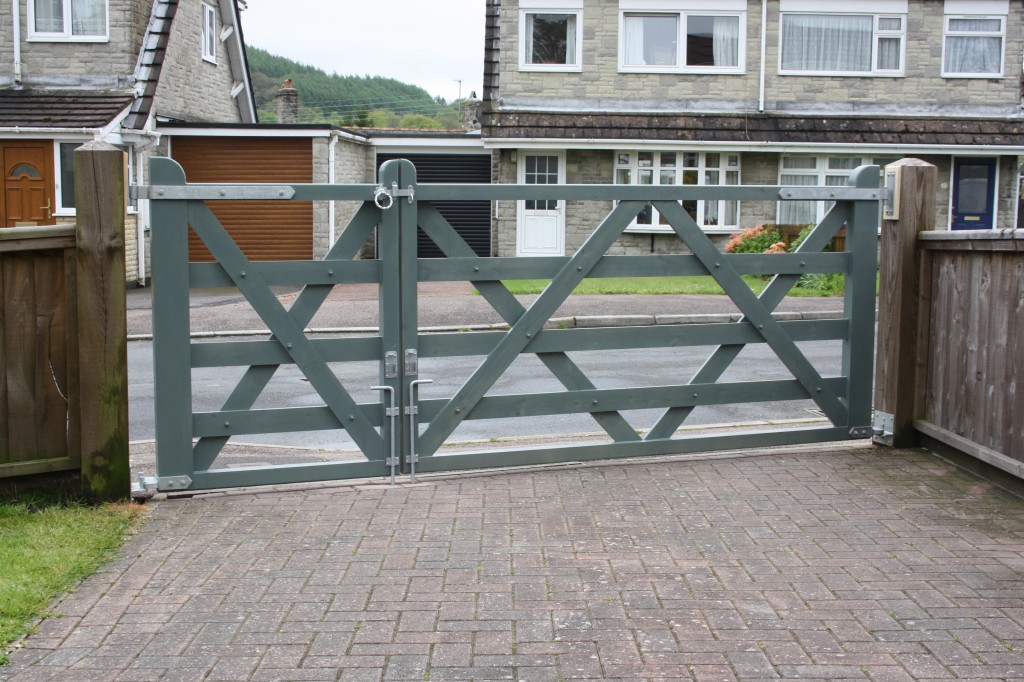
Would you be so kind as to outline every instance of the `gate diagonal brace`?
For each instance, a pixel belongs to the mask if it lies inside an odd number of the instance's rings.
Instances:
[[[448,257],[475,257],[475,252],[434,207],[427,204],[420,204],[420,226],[440,247]],[[511,326],[526,313],[526,309],[508,290],[500,281],[483,280],[479,282],[473,279],[472,283],[498,314]],[[567,390],[592,390],[596,387],[565,352],[561,352],[535,354]],[[597,423],[617,442],[640,440],[639,436],[628,421],[619,412],[613,411],[590,412]]]
[[[643,207],[644,201],[622,201],[605,218],[530,307],[510,328],[488,356],[477,368],[458,392],[440,410],[419,441],[426,452],[434,452],[503,374],[564,300],[587,275]],[[447,427],[447,433],[441,433]]]
[[[808,235],[798,248],[796,253],[814,253],[822,251],[846,220],[847,212],[841,208],[841,204],[835,204],[821,221]],[[722,345],[715,350],[689,383],[714,383],[722,376],[744,347],[743,345]],[[669,439],[694,410],[690,406],[681,408],[669,408],[647,435],[646,440]],[[776,275],[761,293],[758,299],[770,313],[776,308],[799,279],[797,275]],[[747,317],[742,317],[739,322],[748,322]]]
[[[345,428],[364,453],[381,453],[384,446],[382,438],[329,368],[303,331],[283,307],[259,273],[251,267],[251,263],[240,250],[205,204],[189,202],[190,224],[250,303],[309,382],[317,391],[337,420],[340,428]]]
[[[364,202],[324,258],[325,261],[346,261],[352,259],[372,232],[378,220],[378,211],[368,203]],[[279,365],[249,366],[221,407],[222,411],[249,410],[275,375]],[[305,285],[288,310],[297,327],[304,329],[320,308],[335,285]],[[206,470],[212,465],[228,440],[228,436],[208,436],[199,439],[194,448],[195,469]],[[275,340],[277,336],[271,335],[269,340]]]
[[[772,316],[770,311],[757,297],[694,221],[677,202],[655,202],[655,205],[683,241],[706,268],[708,272],[730,297],[740,311],[756,328],[764,340],[834,424],[844,424],[848,419],[848,410],[797,346],[793,340]]]

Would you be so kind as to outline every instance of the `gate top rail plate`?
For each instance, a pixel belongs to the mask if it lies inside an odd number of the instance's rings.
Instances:
[[[140,186],[134,185],[130,187],[130,196],[134,199],[167,200],[231,200],[238,199],[247,200],[260,199],[264,200],[291,199],[296,193],[294,188],[288,185],[250,185],[228,184],[198,184],[196,185],[166,185]]]

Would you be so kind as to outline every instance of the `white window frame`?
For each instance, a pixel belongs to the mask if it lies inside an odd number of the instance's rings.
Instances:
[[[799,12],[788,11],[780,13],[779,26],[778,71],[779,75],[846,77],[902,77],[905,73],[907,35],[907,14],[887,12],[881,13],[846,12],[829,12],[825,11]],[[870,70],[860,71],[839,71],[784,69],[783,64],[783,55],[784,25],[787,17],[797,15],[834,16],[872,16],[872,41],[870,62],[871,66]],[[879,40],[898,38],[900,42],[900,69],[878,69]],[[880,29],[880,22],[884,19],[901,19],[901,30]]]
[[[73,217],[77,214],[76,207],[63,205],[63,168],[61,152],[62,145],[73,145],[77,148],[93,139],[91,137],[87,139],[55,139],[53,144],[54,166],[54,208],[53,212],[54,216]],[[135,150],[130,144],[114,143],[116,147],[126,152],[128,166],[126,180],[130,184],[135,182]],[[133,214],[139,209],[137,200],[129,199],[127,205],[128,213]]]
[[[217,47],[218,37],[216,29],[217,23],[216,16],[217,18],[216,10],[212,5],[205,3],[201,3],[202,11],[201,39],[202,47],[202,59],[213,64],[217,64]]]
[[[109,0],[101,0],[104,7],[104,25],[102,34],[73,35],[71,31],[71,0],[62,0],[63,4],[64,30],[59,32],[44,32],[35,30],[35,10],[36,0],[27,0],[27,10],[28,42],[84,42],[93,43],[109,41],[110,5]]]
[[[707,74],[742,74],[746,73],[745,60],[747,17],[746,11],[734,11],[683,9],[667,11],[663,9],[646,9],[634,8],[624,9],[620,7],[619,16],[619,30],[618,63],[619,73],[684,73]],[[720,67],[703,65],[689,66],[685,64],[687,49],[687,23],[690,16],[701,17],[736,17],[738,21],[737,65]],[[672,65],[639,65],[626,63],[626,16],[657,16],[674,17],[677,21],[676,54],[676,63]]]
[[[742,161],[740,152],[708,152],[689,149],[685,150],[620,149],[613,152],[613,182],[620,185],[645,186],[638,182],[641,170],[650,170],[652,174],[652,186],[661,185],[661,170],[674,171],[676,179],[672,186],[686,186],[693,187],[706,186],[721,187],[726,186],[739,187],[742,181]],[[739,230],[741,204],[735,199],[735,224],[705,224],[708,201],[717,201],[717,213],[724,221],[727,200],[698,200],[696,223],[708,234],[732,233]],[[651,206],[652,224],[640,224],[635,217],[625,231],[632,233],[652,233],[659,234],[674,233],[672,226],[659,224],[659,213]],[[696,171],[698,181],[696,185],[683,185],[683,179],[685,171]],[[676,154],[676,164],[664,167],[661,162],[662,154]],[[652,153],[652,166],[639,165],[639,154]],[[706,182],[708,172],[718,172],[719,183],[713,185]],[[684,160],[686,154],[697,154],[697,165],[687,165]],[[719,165],[708,166],[708,154],[719,155]],[[630,183],[622,182],[619,170],[630,170]],[[735,183],[727,183],[726,172],[735,172]],[[628,163],[622,163],[622,155],[628,155]]]
[[[1003,78],[1005,74],[1006,50],[1006,33],[1007,17],[1000,15],[984,15],[944,14],[942,57],[942,78],[985,78],[990,79]],[[998,73],[993,72],[989,73],[952,72],[946,72],[946,52],[947,40],[951,37],[970,37],[985,38],[998,37],[1000,41],[1000,64]],[[951,31],[949,27],[951,21],[956,19],[979,20],[1000,20],[1000,31]]]
[[[798,186],[825,187],[828,178],[848,178],[856,167],[863,165],[878,165],[882,167],[898,160],[899,156],[887,157],[880,156],[822,155],[794,154],[784,154],[779,157],[778,183],[782,186]],[[818,224],[830,208],[833,202],[817,201],[813,223]],[[814,160],[814,168],[785,168],[785,159],[798,159],[806,161]],[[802,185],[795,185],[782,179],[783,175],[815,178],[814,184]],[[830,160],[851,161],[848,168],[830,168]],[[781,219],[783,202],[778,202],[776,212],[776,224],[805,224],[801,222],[795,223],[782,223]],[[830,186],[846,186],[845,182],[841,185]]]
[[[549,8],[533,7],[520,9],[519,54],[519,71],[556,72],[582,72],[583,16],[582,10],[563,6]],[[561,15],[575,17],[575,41],[572,47],[576,64],[534,64],[529,62],[527,51],[528,39],[527,33],[529,24],[529,15]]]

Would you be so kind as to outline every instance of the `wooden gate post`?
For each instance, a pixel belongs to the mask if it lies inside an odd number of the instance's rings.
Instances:
[[[77,231],[77,305],[79,364],[81,468],[83,492],[87,497],[102,500],[126,499],[130,494],[130,475],[128,447],[127,339],[125,273],[126,158],[124,153],[108,143],[92,141],[75,150]]]
[[[928,286],[917,241],[918,232],[935,229],[937,167],[917,159],[903,159],[884,167],[883,180],[892,170],[897,173],[896,191],[897,219],[886,219],[884,212],[881,224],[878,329],[875,386],[874,396],[876,443],[897,447],[917,445],[917,434],[912,426],[921,402],[918,397],[918,381],[924,370],[924,358],[918,357],[919,345],[918,339],[923,306],[922,291]]]

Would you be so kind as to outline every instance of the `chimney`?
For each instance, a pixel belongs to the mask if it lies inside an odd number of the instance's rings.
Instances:
[[[295,124],[299,123],[299,103],[297,90],[293,86],[291,79],[285,80],[276,97],[277,113],[278,123]]]
[[[481,125],[479,119],[479,114],[481,102],[477,97],[475,91],[472,91],[469,98],[461,102],[461,115],[463,126],[469,132],[481,130]]]

